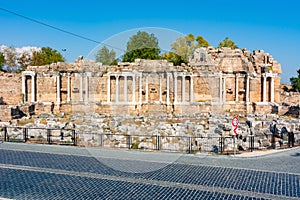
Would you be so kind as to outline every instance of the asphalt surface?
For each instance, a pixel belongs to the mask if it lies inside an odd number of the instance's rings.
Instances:
[[[149,152],[129,150],[105,149],[96,149],[77,147],[15,143],[0,143],[0,199],[135,199],[300,199],[300,148],[295,148],[263,155],[247,157],[217,156],[205,154],[185,154],[161,152]]]

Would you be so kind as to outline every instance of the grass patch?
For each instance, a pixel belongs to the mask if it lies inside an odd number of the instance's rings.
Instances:
[[[30,123],[34,123],[34,119],[32,118],[30,119],[21,119],[17,121],[17,126],[23,126]]]

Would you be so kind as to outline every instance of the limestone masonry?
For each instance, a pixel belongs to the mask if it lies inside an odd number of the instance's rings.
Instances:
[[[278,108],[276,102],[280,102],[280,79],[278,75],[282,72],[280,64],[267,53],[261,50],[257,50],[252,53],[246,50],[224,48],[218,49],[210,48],[200,48],[196,50],[187,65],[176,66],[164,60],[147,60],[137,59],[132,63],[122,62],[115,66],[104,66],[100,63],[84,60],[80,56],[75,63],[58,63],[42,66],[29,66],[21,75],[1,73],[1,102],[10,105],[22,105],[25,114],[32,113],[38,114],[48,112],[60,113],[93,112],[122,116],[153,116],[163,114],[170,114],[219,113],[229,112],[236,113],[271,113]]]
[[[223,142],[225,150],[233,150],[231,120],[233,115],[238,116],[240,121],[238,130],[239,136],[237,143],[239,147],[245,150],[249,148],[249,138],[254,137],[254,148],[267,148],[271,146],[269,125],[275,120],[277,124],[277,129],[282,131],[287,129],[295,133],[295,141],[298,142],[300,137],[300,120],[299,116],[300,94],[283,92],[280,86],[281,65],[268,54],[260,49],[251,53],[247,50],[223,48],[219,49],[210,47],[197,49],[187,64],[176,66],[164,60],[147,60],[137,59],[132,63],[122,62],[115,66],[106,66],[79,57],[75,63],[58,63],[42,66],[30,66],[20,74],[0,73],[0,126],[12,126],[8,131],[9,139],[22,140],[25,129],[13,127],[22,126],[30,128],[29,135],[30,140],[41,140],[46,141],[46,131],[52,129],[51,136],[58,138],[58,142],[72,142],[70,137],[60,138],[61,133],[68,135],[68,131],[76,129],[78,145],[113,147],[120,148],[124,147],[144,149],[163,149],[184,151],[188,150],[215,151],[215,147],[220,143],[220,137],[228,137]],[[246,120],[251,122],[252,130],[248,127]],[[294,117],[279,116],[286,114]],[[275,145],[280,146],[279,139]]]

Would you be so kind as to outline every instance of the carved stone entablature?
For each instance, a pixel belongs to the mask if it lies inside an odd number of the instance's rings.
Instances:
[[[22,74],[24,76],[35,76],[36,73],[33,71],[23,71]]]
[[[197,49],[196,49],[193,54],[193,55],[189,60],[189,65],[192,66],[215,66],[215,63],[212,58],[210,54],[208,54],[207,49],[202,47]]]

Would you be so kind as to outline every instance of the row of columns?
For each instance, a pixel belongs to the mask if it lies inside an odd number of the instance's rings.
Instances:
[[[245,95],[246,102],[249,102],[250,100],[250,95],[249,97],[250,91],[250,76],[249,74],[243,75],[237,73],[236,75],[235,73],[235,101],[238,102],[239,100],[239,78],[246,78]],[[227,76],[221,72],[219,72],[219,93],[220,103],[225,103],[226,101],[226,78]]]
[[[244,76],[242,76],[239,74],[235,74],[235,100],[236,102],[240,100],[238,99],[239,87],[239,77],[243,77],[244,79]],[[248,74],[244,75],[246,76],[246,85],[245,89],[246,95],[245,93],[246,97],[246,102],[249,102],[249,98],[250,84],[250,75]]]
[[[249,94],[250,88],[250,75],[248,74],[245,75],[235,74],[235,101],[239,101],[238,97],[239,89],[239,78],[243,77],[242,78],[246,77],[246,85],[245,90],[246,94],[246,102],[249,102],[250,98]],[[177,83],[178,77],[181,77],[181,92],[182,100],[181,102],[185,103],[185,93],[186,95],[185,88],[186,88],[185,84],[185,80],[187,75],[174,75],[174,102],[178,104],[178,93],[177,89],[178,87]],[[263,76],[263,102],[266,102],[267,80],[265,80],[269,77],[271,78],[270,91],[270,101],[274,103],[274,76],[265,73],[261,76]],[[219,73],[219,81],[220,98],[221,102],[226,103],[226,74],[225,76],[221,73]],[[124,101],[127,102],[128,100],[127,83],[128,85],[127,78],[128,76],[132,76],[133,82],[133,91],[135,91],[136,85],[135,75],[122,75],[124,78]],[[170,102],[170,76],[171,75],[167,74],[166,81],[167,88],[166,101],[168,105]],[[190,102],[193,102],[193,92],[194,94],[193,85],[193,75],[188,75],[190,78],[189,86],[190,90]],[[107,84],[107,102],[111,102],[111,93],[110,76],[109,74]],[[120,75],[112,75],[116,77],[116,102],[119,102],[119,81]],[[143,88],[142,81],[143,77],[141,73],[140,77],[139,86],[140,89],[139,92],[140,93],[139,98],[139,103],[142,104],[142,92]],[[146,76],[145,85],[145,94],[146,92],[145,98],[146,104],[148,101],[149,88],[148,85],[148,76]],[[159,75],[159,86],[160,90],[159,95],[159,101],[162,102],[162,83],[163,75]],[[88,102],[88,75],[85,78],[85,102]],[[81,74],[80,81],[80,101],[83,101],[83,93],[82,95],[83,88],[82,84],[83,80],[83,76]],[[68,94],[67,101],[70,102],[70,75],[68,75]],[[135,92],[133,92],[133,102],[135,102]],[[60,84],[57,86],[60,87]]]
[[[139,76],[139,104],[143,103],[142,95],[143,91],[143,78],[145,78],[145,103],[149,103],[149,96],[148,98],[149,92],[149,77],[147,76],[143,77],[142,73]],[[119,101],[119,78],[122,76],[120,75],[108,75],[107,80],[107,102],[111,102],[111,76],[114,76],[116,79],[116,103],[120,102]],[[132,95],[133,103],[137,103],[135,102],[136,96],[135,98],[136,82],[135,75],[122,75],[124,77],[124,102],[128,102],[128,95],[127,88],[128,84],[127,77],[131,76],[133,80],[132,85],[133,89],[133,93]],[[166,79],[166,88],[167,86],[166,95],[166,103],[170,105],[170,76],[171,75],[167,74]],[[162,99],[162,85],[163,75],[159,75],[159,90],[160,88],[159,96],[159,100],[161,103]]]
[[[266,73],[262,74],[262,89],[263,87],[262,96],[263,97],[262,100],[263,102],[267,102],[267,78],[270,78],[270,87],[269,92],[270,90],[270,102],[274,102],[274,92],[275,94],[274,87],[274,79],[275,75],[271,73]],[[239,90],[239,78],[246,78],[245,94],[246,102],[249,102],[250,100],[250,76],[249,74],[243,75],[239,74],[235,74],[235,101],[238,102],[239,100],[238,96]],[[225,103],[226,101],[226,74],[222,74],[222,72],[220,72],[219,75],[219,87],[220,101],[221,103]]]
[[[186,95],[185,88],[186,88],[185,81],[187,76],[190,78],[189,85],[189,93],[190,99],[189,97],[189,102],[193,102],[194,100],[194,94],[193,96],[194,91],[193,86],[194,88],[193,81],[193,77],[192,75],[177,75],[177,73],[174,77],[174,101],[175,103],[179,103],[178,100],[178,96],[177,98],[178,93],[177,89],[178,87],[177,80],[178,82],[178,77],[181,77],[181,101],[182,103],[186,102],[186,98],[185,93]]]
[[[190,94],[189,102],[194,102],[193,95],[194,92],[193,87],[193,75],[180,75],[174,74],[174,103],[182,103],[186,102],[185,98],[186,92],[186,77],[189,77],[189,96]],[[107,102],[111,102],[111,76],[114,76],[116,79],[116,102],[119,102],[119,79],[121,76],[124,77],[124,102],[128,102],[128,77],[132,77],[133,82],[132,83],[133,90],[132,97],[132,102],[136,103],[135,102],[135,96],[136,82],[135,75],[131,74],[126,75],[122,74],[123,75],[108,75],[107,80]],[[24,97],[24,101],[27,102],[28,100],[26,93],[26,77],[29,76],[31,77],[31,102],[36,102],[36,86],[36,72],[26,71],[22,73],[22,93]],[[89,74],[80,73],[79,78],[79,97],[81,102],[83,101],[88,103],[89,99]],[[270,78],[270,101],[274,103],[274,79],[275,75],[271,73],[263,73],[262,76],[262,101],[265,102],[267,101],[267,78]],[[250,74],[243,75],[239,74],[235,74],[235,101],[239,101],[238,97],[239,89],[239,78],[243,78],[246,77],[246,84],[245,88],[246,96],[246,102],[249,102],[250,80]],[[226,75],[219,71],[219,85],[220,103],[226,103]],[[143,74],[139,74],[139,103],[142,104],[143,78],[145,78],[145,98],[146,104],[148,101],[149,88],[148,85],[148,76],[143,77]],[[168,72],[166,75],[166,103],[170,105],[170,75]],[[61,103],[61,74],[58,74],[56,78],[57,78],[57,98],[56,100],[58,104]],[[67,72],[67,102],[71,102],[71,74]],[[162,88],[163,74],[159,74],[159,101],[162,102]],[[181,102],[178,101],[178,77],[181,77],[181,97]],[[85,81],[85,98],[83,98],[83,81]]]
[[[114,76],[116,79],[116,103],[120,102],[119,99],[119,81],[120,77],[124,77],[124,102],[128,102],[128,89],[127,91],[128,83],[128,77],[131,76],[133,81],[132,85],[133,89],[133,96],[132,98],[134,103],[135,101],[135,87],[136,89],[135,75],[108,75],[107,80],[107,102],[111,102],[111,76]]]

